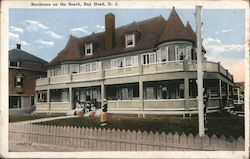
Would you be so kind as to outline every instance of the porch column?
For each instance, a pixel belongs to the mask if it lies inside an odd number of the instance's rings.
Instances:
[[[143,112],[144,108],[144,104],[143,97],[144,96],[143,93],[143,81],[139,81],[139,97],[141,105],[140,109],[141,113],[143,116],[144,118],[144,113]]]
[[[71,106],[73,106],[72,93],[72,87],[69,87],[69,101],[70,105],[70,109],[71,111],[73,107]]]
[[[219,102],[221,112],[222,110],[222,87],[221,89],[222,85],[222,81],[220,79],[219,82]]]
[[[184,107],[187,111],[189,108],[189,78],[185,77],[184,80],[184,96],[185,100],[184,105]]]
[[[229,106],[229,91],[230,87],[229,89],[229,83],[227,83],[226,98],[227,98],[226,102],[227,100],[227,106]]]
[[[102,80],[101,87],[101,108],[104,104],[104,100],[106,95],[105,96],[105,91],[104,82]]]
[[[48,110],[49,112],[51,108],[50,107],[50,89],[47,89],[47,102]]]

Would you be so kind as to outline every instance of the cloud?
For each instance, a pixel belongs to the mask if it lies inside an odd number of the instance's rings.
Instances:
[[[15,33],[9,32],[9,37],[10,41],[14,41],[12,42],[24,45],[28,45],[30,44],[25,41],[23,39],[22,41],[18,33]]]
[[[101,32],[105,30],[105,26],[100,25],[96,25],[96,27],[98,30],[98,32]]]
[[[207,38],[203,40],[203,44],[206,49],[212,51],[210,52],[222,53],[220,52],[225,52],[242,51],[244,49],[244,45],[242,44],[226,44],[222,43],[219,39]]]
[[[36,43],[46,47],[49,47],[54,46],[54,42],[52,41],[45,41],[40,39],[38,40],[37,40],[33,43]]]
[[[39,21],[30,20],[26,20],[25,23],[26,27],[28,31],[38,31],[40,29],[46,29],[50,28],[46,26]]]
[[[234,31],[230,29],[227,30],[222,30],[223,33],[230,32]]]
[[[24,31],[24,29],[12,26],[10,26],[10,30],[13,32],[23,33]]]
[[[47,31],[46,34],[50,35],[52,38],[57,39],[62,39],[64,37],[62,36],[57,34],[52,31]]]
[[[83,26],[83,27],[74,28],[70,29],[70,32],[75,33],[79,33],[90,34],[90,33],[87,29],[89,28],[87,26]]]

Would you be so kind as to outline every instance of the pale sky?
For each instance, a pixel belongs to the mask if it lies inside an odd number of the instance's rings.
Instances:
[[[128,24],[134,21],[139,21],[162,15],[167,20],[171,9],[10,9],[9,22],[9,49],[12,49],[16,47],[16,43],[22,43],[22,49],[49,62],[64,48],[69,38],[70,34],[79,37],[85,36],[90,34],[93,32],[99,32],[104,31],[104,15],[112,11],[116,18],[116,27]],[[217,62],[220,61],[224,68],[228,69],[230,73],[234,75],[234,81],[244,81],[244,60],[245,18],[245,10],[241,9],[204,9],[202,14],[203,28],[202,27],[203,45],[207,52],[206,56],[208,60]],[[184,26],[188,20],[195,31],[195,9],[176,9],[184,24]]]

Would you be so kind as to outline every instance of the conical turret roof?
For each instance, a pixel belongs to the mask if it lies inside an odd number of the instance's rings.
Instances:
[[[183,40],[187,40],[193,42],[195,42],[191,36],[190,35],[186,28],[182,22],[175,9],[174,7],[171,12],[167,21],[167,26],[164,31],[159,40],[159,43],[168,42],[168,41]]]

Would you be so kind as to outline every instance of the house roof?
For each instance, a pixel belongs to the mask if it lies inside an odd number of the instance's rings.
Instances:
[[[9,51],[9,60],[14,61],[29,61],[45,64],[49,63],[48,62],[31,54],[24,51],[20,49],[13,49]]]
[[[71,35],[66,46],[63,50],[59,52],[57,56],[50,62],[48,66],[54,66],[66,61],[79,61],[93,59],[101,57],[105,57],[115,55],[138,51],[151,49],[155,49],[158,45],[164,42],[178,40],[186,40],[195,43],[196,41],[195,33],[193,31],[190,25],[185,27],[178,15],[175,9],[173,8],[167,21],[161,16],[159,16],[146,20],[138,22],[133,22],[130,24],[119,27],[115,29],[115,43],[112,50],[105,50],[105,32],[97,33],[93,33],[87,36],[79,38]],[[135,47],[129,48],[125,48],[125,35],[131,33],[136,33],[136,43]],[[93,55],[85,55],[84,50],[84,45],[87,43],[93,43],[93,47],[94,51]]]

